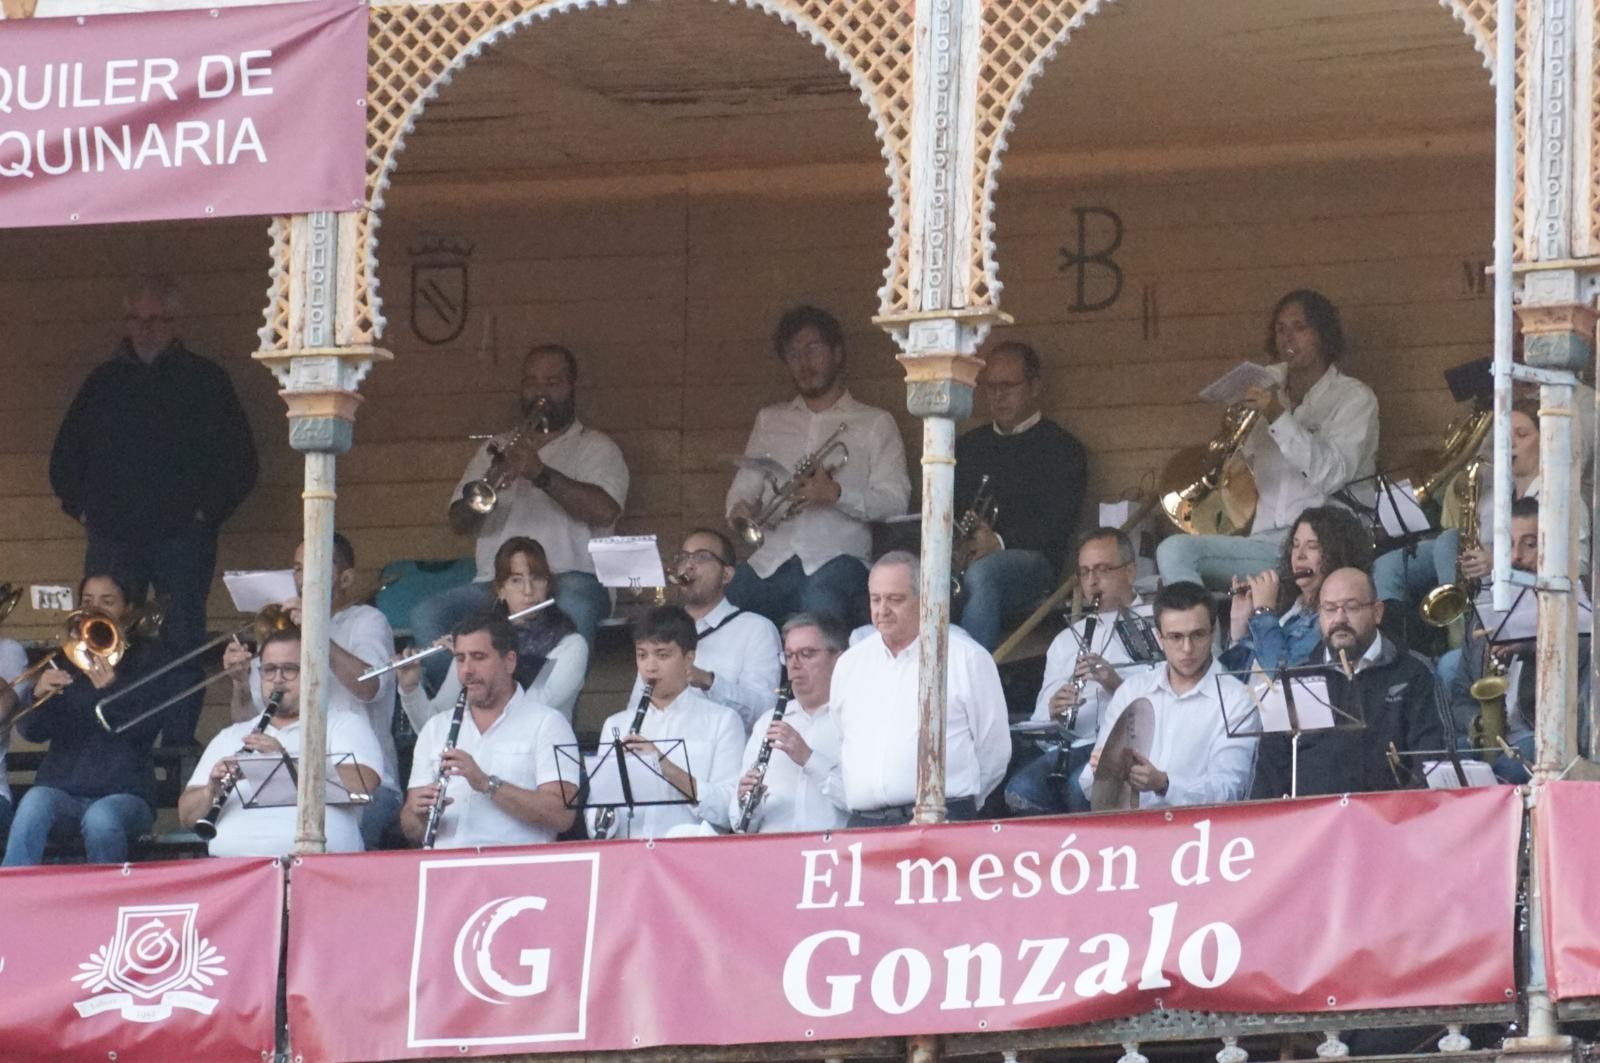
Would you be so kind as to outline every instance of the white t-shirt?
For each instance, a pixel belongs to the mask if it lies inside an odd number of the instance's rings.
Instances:
[[[570,722],[586,676],[589,650],[582,636],[574,631],[560,640],[550,653],[539,673],[526,690],[535,702],[549,706]],[[414,728],[419,732],[434,715],[452,712],[461,688],[460,677],[452,664],[435,696],[428,698],[421,682],[410,692],[400,691],[400,702]]]
[[[698,667],[714,674],[714,682],[704,692],[710,699],[735,710],[746,729],[764,712],[769,712],[776,701],[776,691],[781,672],[781,638],[775,625],[764,616],[747,610],[741,612],[724,597],[706,616],[696,621],[698,640],[694,664]],[[637,676],[628,700],[635,705],[642,692],[642,682]]]
[[[383,755],[380,771],[380,786],[399,791],[397,754],[392,733],[396,686],[396,675],[391,671],[378,679],[378,691],[372,699],[363,702],[341,681],[334,679],[328,684],[330,711],[336,708],[349,711],[366,720]],[[331,615],[329,630],[330,640],[370,666],[382,665],[395,655],[393,631],[385,615],[374,607],[355,603]],[[265,710],[258,657],[252,660],[249,681],[255,717]]]
[[[570,515],[551,496],[520,476],[499,491],[498,504],[481,525],[476,544],[477,582],[491,581],[494,576],[494,557],[501,544],[508,538],[527,535],[542,544],[552,573],[572,571],[595,572],[588,546],[591,537],[609,535],[612,528],[594,528]],[[564,432],[544,444],[539,451],[541,462],[568,478],[600,487],[619,507],[625,504],[630,475],[619,447],[606,435],[573,422]],[[458,500],[466,483],[483,478],[491,464],[490,441],[486,441],[468,465],[450,500]],[[503,445],[510,439],[509,435],[497,439]]]
[[[488,729],[480,732],[470,708],[464,712],[456,746],[473,757],[483,771],[509,784],[531,790],[561,780],[555,746],[576,746],[574,733],[566,718],[519,687]],[[451,802],[440,817],[435,848],[537,844],[555,841],[556,832],[512,817],[486,793],[475,792],[464,777],[454,774],[447,783],[446,796]],[[449,732],[451,713],[441,713],[429,719],[418,735],[409,784],[412,789],[433,784],[437,778],[440,758]],[[568,771],[568,781],[575,784],[574,771]]]
[[[250,784],[242,780],[230,795],[217,824],[218,832],[208,845],[211,856],[282,856],[294,848],[298,817],[295,805],[245,808],[243,803],[254,795]],[[329,754],[353,754],[356,764],[376,770],[382,757],[365,717],[352,711],[329,708],[326,749]],[[329,805],[326,809],[325,829],[327,852],[360,852],[364,847],[360,831],[361,805]],[[206,787],[214,765],[239,753],[245,736],[254,729],[254,721],[243,721],[226,727],[209,742],[187,786]],[[265,733],[279,741],[290,756],[299,757],[302,728],[298,719],[281,728],[270,725]]]

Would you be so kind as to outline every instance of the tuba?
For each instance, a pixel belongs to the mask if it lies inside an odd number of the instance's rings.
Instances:
[[[795,497],[803,480],[819,468],[832,475],[849,462],[849,447],[839,438],[846,430],[846,424],[840,423],[837,429],[815,450],[801,459],[794,468],[788,480],[781,485],[774,485],[773,496],[750,517],[736,517],[730,522],[740,540],[752,549],[758,549],[764,544],[764,533],[798,513],[800,501]],[[826,461],[837,451],[843,454],[837,464],[829,465]]]
[[[1161,507],[1175,527],[1188,534],[1234,534],[1248,525],[1254,514],[1256,495],[1253,474],[1229,465],[1259,420],[1259,412],[1240,403],[1227,408],[1221,430],[1203,449],[1193,448],[1180,452],[1168,465],[1162,481],[1171,487],[1161,494]]]
[[[1443,449],[1435,459],[1436,466],[1412,492],[1419,505],[1427,505],[1429,501],[1438,501],[1449,481],[1475,458],[1492,425],[1492,411],[1481,408],[1449,425]]]
[[[1459,554],[1455,581],[1434,588],[1425,596],[1419,607],[1421,618],[1428,624],[1435,627],[1446,627],[1465,614],[1470,607],[1478,591],[1477,581],[1467,579],[1460,573]],[[1474,459],[1466,467],[1465,480],[1461,496],[1460,551],[1475,550],[1481,546],[1478,507],[1481,493],[1483,461]],[[1416,491],[1420,501],[1423,489]]]

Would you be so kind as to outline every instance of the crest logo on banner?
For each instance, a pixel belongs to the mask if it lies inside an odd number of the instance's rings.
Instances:
[[[219,1001],[193,991],[210,988],[217,977],[227,974],[220,952],[197,933],[198,904],[121,906],[118,910],[118,922],[114,938],[85,961],[71,980],[82,983],[92,996],[73,1005],[84,1018],[119,1009],[124,1020],[149,1023],[167,1019],[176,1007],[210,1016]]]
[[[525,1044],[581,1040],[587,1036],[587,1008],[598,885],[598,853],[579,853],[427,860],[419,865],[418,916],[411,969],[408,1043],[411,1047]]]
[[[473,250],[473,245],[434,234],[424,234],[419,243],[411,249],[411,309],[410,320],[413,333],[422,341],[431,345],[443,345],[457,338],[464,330],[470,310],[468,260]]]

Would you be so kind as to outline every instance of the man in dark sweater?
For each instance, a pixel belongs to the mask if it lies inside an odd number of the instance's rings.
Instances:
[[[223,369],[186,348],[178,337],[179,295],[171,277],[136,277],[125,300],[128,333],[110,360],[97,367],[82,385],[59,430],[51,456],[50,481],[66,513],[84,525],[87,537],[85,569],[149,582],[168,599],[162,640],[177,653],[201,642],[205,632],[205,605],[215,568],[217,531],[253,488],[257,473],[256,453],[247,420]],[[191,743],[202,700],[198,695],[172,710],[162,729],[163,745]]]
[[[1370,576],[1359,569],[1343,568],[1329,575],[1321,587],[1318,618],[1324,641],[1313,653],[1311,660],[1328,665],[1328,696],[1330,704],[1365,724],[1361,728],[1344,726],[1302,733],[1299,746],[1297,796],[1307,796],[1380,791],[1424,786],[1423,760],[1438,758],[1446,743],[1443,710],[1433,671],[1426,660],[1380,635],[1378,628],[1384,605],[1377,600]],[[1265,734],[1259,742],[1252,797],[1273,798],[1290,794],[1293,756],[1289,734]],[[1401,755],[1398,765],[1392,765],[1388,755],[1391,746]],[[1348,661],[1353,676],[1346,676],[1343,661]]]
[[[964,545],[972,557],[962,578],[962,591],[956,603],[960,624],[974,640],[992,651],[1000,641],[1003,627],[1021,618],[1051,591],[1068,546],[1075,534],[1086,489],[1087,472],[1084,448],[1076,438],[1053,421],[1043,418],[1040,408],[1041,370],[1039,355],[1025,343],[1007,341],[989,350],[978,382],[993,423],[969,431],[957,441],[954,505],[957,519],[972,508],[984,476],[988,476],[987,493],[999,506],[994,524],[980,523]]]

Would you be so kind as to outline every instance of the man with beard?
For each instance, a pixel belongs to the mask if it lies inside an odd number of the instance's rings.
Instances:
[[[591,646],[598,624],[610,613],[611,599],[596,577],[588,546],[591,538],[610,534],[623,509],[630,477],[619,447],[608,436],[579,424],[575,412],[576,358],[569,349],[548,343],[531,348],[524,360],[520,394],[524,425],[507,435],[486,441],[469,464],[453,494],[448,513],[451,528],[459,534],[476,534],[476,582],[439,594],[419,604],[410,618],[417,645],[429,644],[467,616],[485,610],[493,600],[494,557],[500,544],[510,536],[526,536],[542,544],[556,580],[556,601]],[[487,515],[475,511],[462,496],[467,484],[485,478],[496,452],[502,453],[506,480],[497,492],[497,506]],[[442,678],[443,666],[432,678]]]
[[[827,613],[850,628],[866,622],[867,562],[871,545],[869,523],[905,512],[910,496],[904,446],[892,415],[859,402],[848,393],[843,380],[846,357],[843,330],[832,314],[804,305],[785,314],[774,331],[773,346],[799,393],[793,400],[760,410],[744,453],[750,458],[771,458],[788,473],[833,438],[848,450],[848,462],[838,447],[798,481],[791,500],[762,531],[762,543],[738,569],[727,589],[728,599],[741,608],[760,613],[779,626],[794,612]],[[744,468],[736,475],[725,500],[726,514],[735,530],[771,500],[774,488],[760,470]]]
[[[689,685],[705,694],[709,699],[734,710],[747,729],[774,704],[781,668],[782,646],[777,628],[762,615],[734,607],[723,591],[734,575],[736,563],[734,549],[727,537],[714,530],[702,528],[689,532],[669,569],[680,579],[678,601],[696,625],[697,641],[694,663],[690,667]],[[636,704],[642,691],[642,679],[637,679],[628,702]]]
[[[1322,585],[1318,610],[1323,643],[1310,659],[1329,665],[1328,694],[1330,705],[1365,723],[1362,727],[1339,727],[1302,733],[1299,743],[1297,797],[1388,790],[1424,785],[1421,764],[1403,756],[1400,768],[1392,768],[1387,754],[1391,746],[1400,753],[1439,751],[1444,747],[1444,725],[1435,678],[1427,662],[1379,633],[1385,603],[1377,600],[1372,579],[1358,568],[1341,568],[1330,574]],[[1259,798],[1286,796],[1291,790],[1292,736],[1276,733],[1261,737],[1252,796]]]
[[[1216,610],[1211,596],[1197,583],[1181,582],[1164,586],[1153,600],[1157,633],[1166,658],[1165,666],[1125,678],[1101,716],[1096,748],[1079,781],[1085,793],[1092,792],[1095,768],[1118,719],[1137,698],[1147,701],[1153,709],[1154,733],[1148,756],[1124,748],[1126,778],[1138,795],[1140,808],[1220,803],[1241,799],[1249,792],[1251,767],[1256,747],[1256,714],[1243,683],[1225,674],[1211,654]]]

